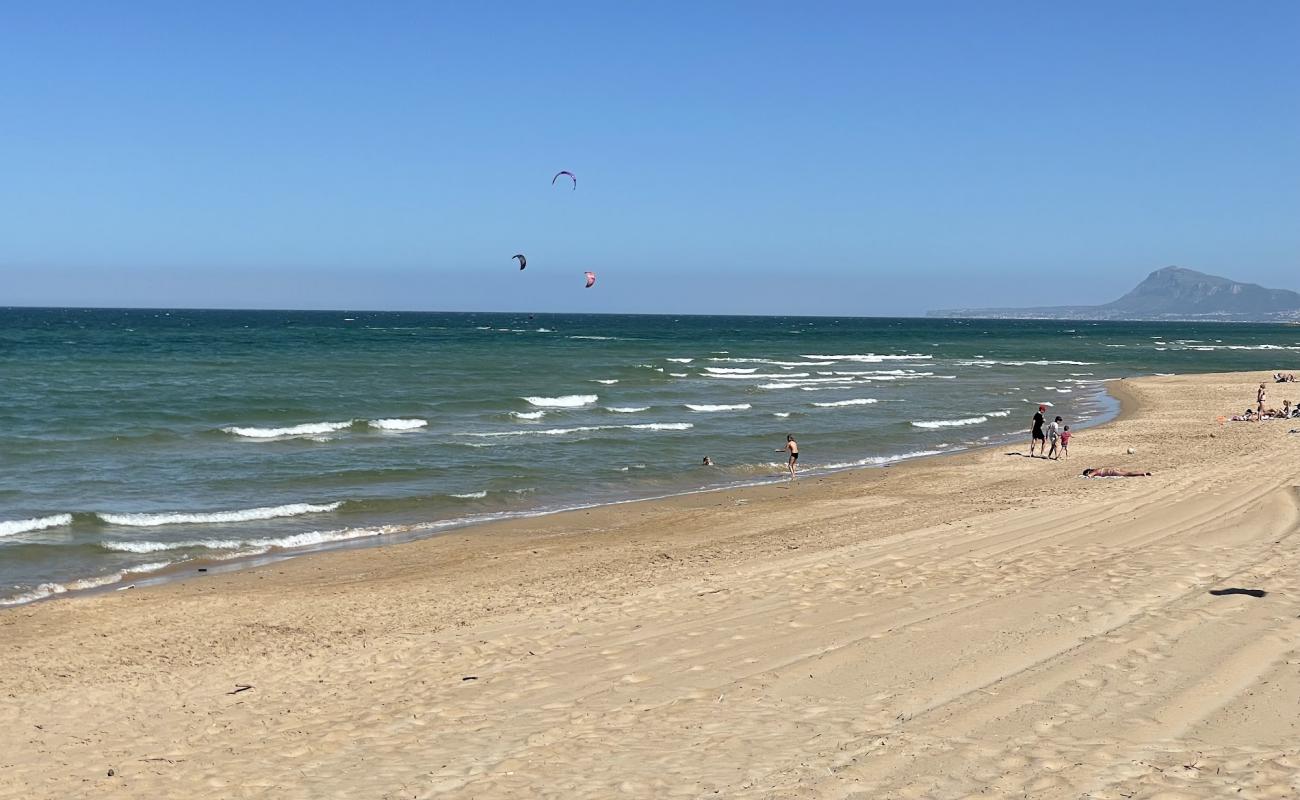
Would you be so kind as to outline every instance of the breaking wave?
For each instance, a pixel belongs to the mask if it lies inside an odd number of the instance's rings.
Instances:
[[[70,525],[73,520],[72,515],[65,513],[21,520],[0,521],[0,537],[43,530],[50,528]]]
[[[180,512],[115,514],[111,513],[96,513],[100,519],[111,524],[135,527],[149,527],[176,524],[228,523],[263,520],[334,511],[341,506],[341,501],[324,504],[311,504],[303,503],[220,512]]]
[[[598,396],[593,394],[584,394],[582,395],[569,395],[554,397],[526,396],[521,398],[533,406],[543,408],[577,408],[597,402]]]

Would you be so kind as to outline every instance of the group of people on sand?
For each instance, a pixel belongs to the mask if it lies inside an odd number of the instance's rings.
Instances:
[[[1275,383],[1286,383],[1295,382],[1297,377],[1292,373],[1283,373],[1279,372],[1273,374],[1273,379]]]
[[[1063,424],[1063,418],[1059,415],[1044,429],[1046,406],[1040,405],[1037,412],[1033,416],[1029,457],[1035,457],[1035,448],[1039,451],[1038,456],[1055,460],[1061,457],[1068,457],[1068,447],[1072,435],[1069,426]]]
[[[1248,408],[1240,414],[1231,417],[1232,421],[1261,421],[1268,420],[1300,418],[1300,404],[1294,406],[1289,399],[1283,400],[1282,409],[1266,408],[1267,393],[1266,384],[1261,383],[1257,390],[1256,403],[1254,408]]]

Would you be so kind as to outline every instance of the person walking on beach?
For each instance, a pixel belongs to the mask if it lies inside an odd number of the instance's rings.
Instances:
[[[788,453],[788,465],[789,475],[791,479],[795,479],[796,465],[799,455],[799,450],[793,434],[788,434],[785,446],[775,451]]]
[[[1055,460],[1059,455],[1058,450],[1061,425],[1062,425],[1062,416],[1056,416],[1054,420],[1048,427],[1048,437],[1050,441],[1050,450],[1047,457]]]
[[[1061,434],[1061,448],[1060,457],[1064,458],[1068,458],[1068,448],[1070,439],[1072,435],[1070,431],[1070,427],[1066,424]]]
[[[1046,409],[1046,406],[1040,405],[1033,418],[1033,423],[1031,433],[1031,442],[1029,452],[1030,457],[1034,456],[1035,444],[1039,445],[1040,454],[1045,454],[1046,444],[1043,430],[1044,418],[1043,413]]]
[[[1257,391],[1257,419],[1262,419],[1265,410],[1266,388],[1264,383],[1261,383]]]

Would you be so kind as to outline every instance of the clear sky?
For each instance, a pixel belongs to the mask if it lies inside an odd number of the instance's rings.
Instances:
[[[905,315],[937,307],[1105,302],[1121,294],[1153,269],[1174,264],[1281,288],[1300,289],[1300,2],[1157,2],[656,2],[530,3],[417,2],[7,3],[0,13],[0,304]],[[578,191],[549,181],[560,168],[578,174]],[[587,269],[600,275],[596,289],[580,288]],[[510,257],[517,251],[531,260],[521,275]]]

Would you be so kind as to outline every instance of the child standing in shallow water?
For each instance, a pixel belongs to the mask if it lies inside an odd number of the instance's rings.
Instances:
[[[1064,458],[1068,457],[1068,448],[1070,439],[1072,435],[1070,431],[1070,427],[1066,424],[1060,436],[1061,444],[1061,451],[1060,456]]]

